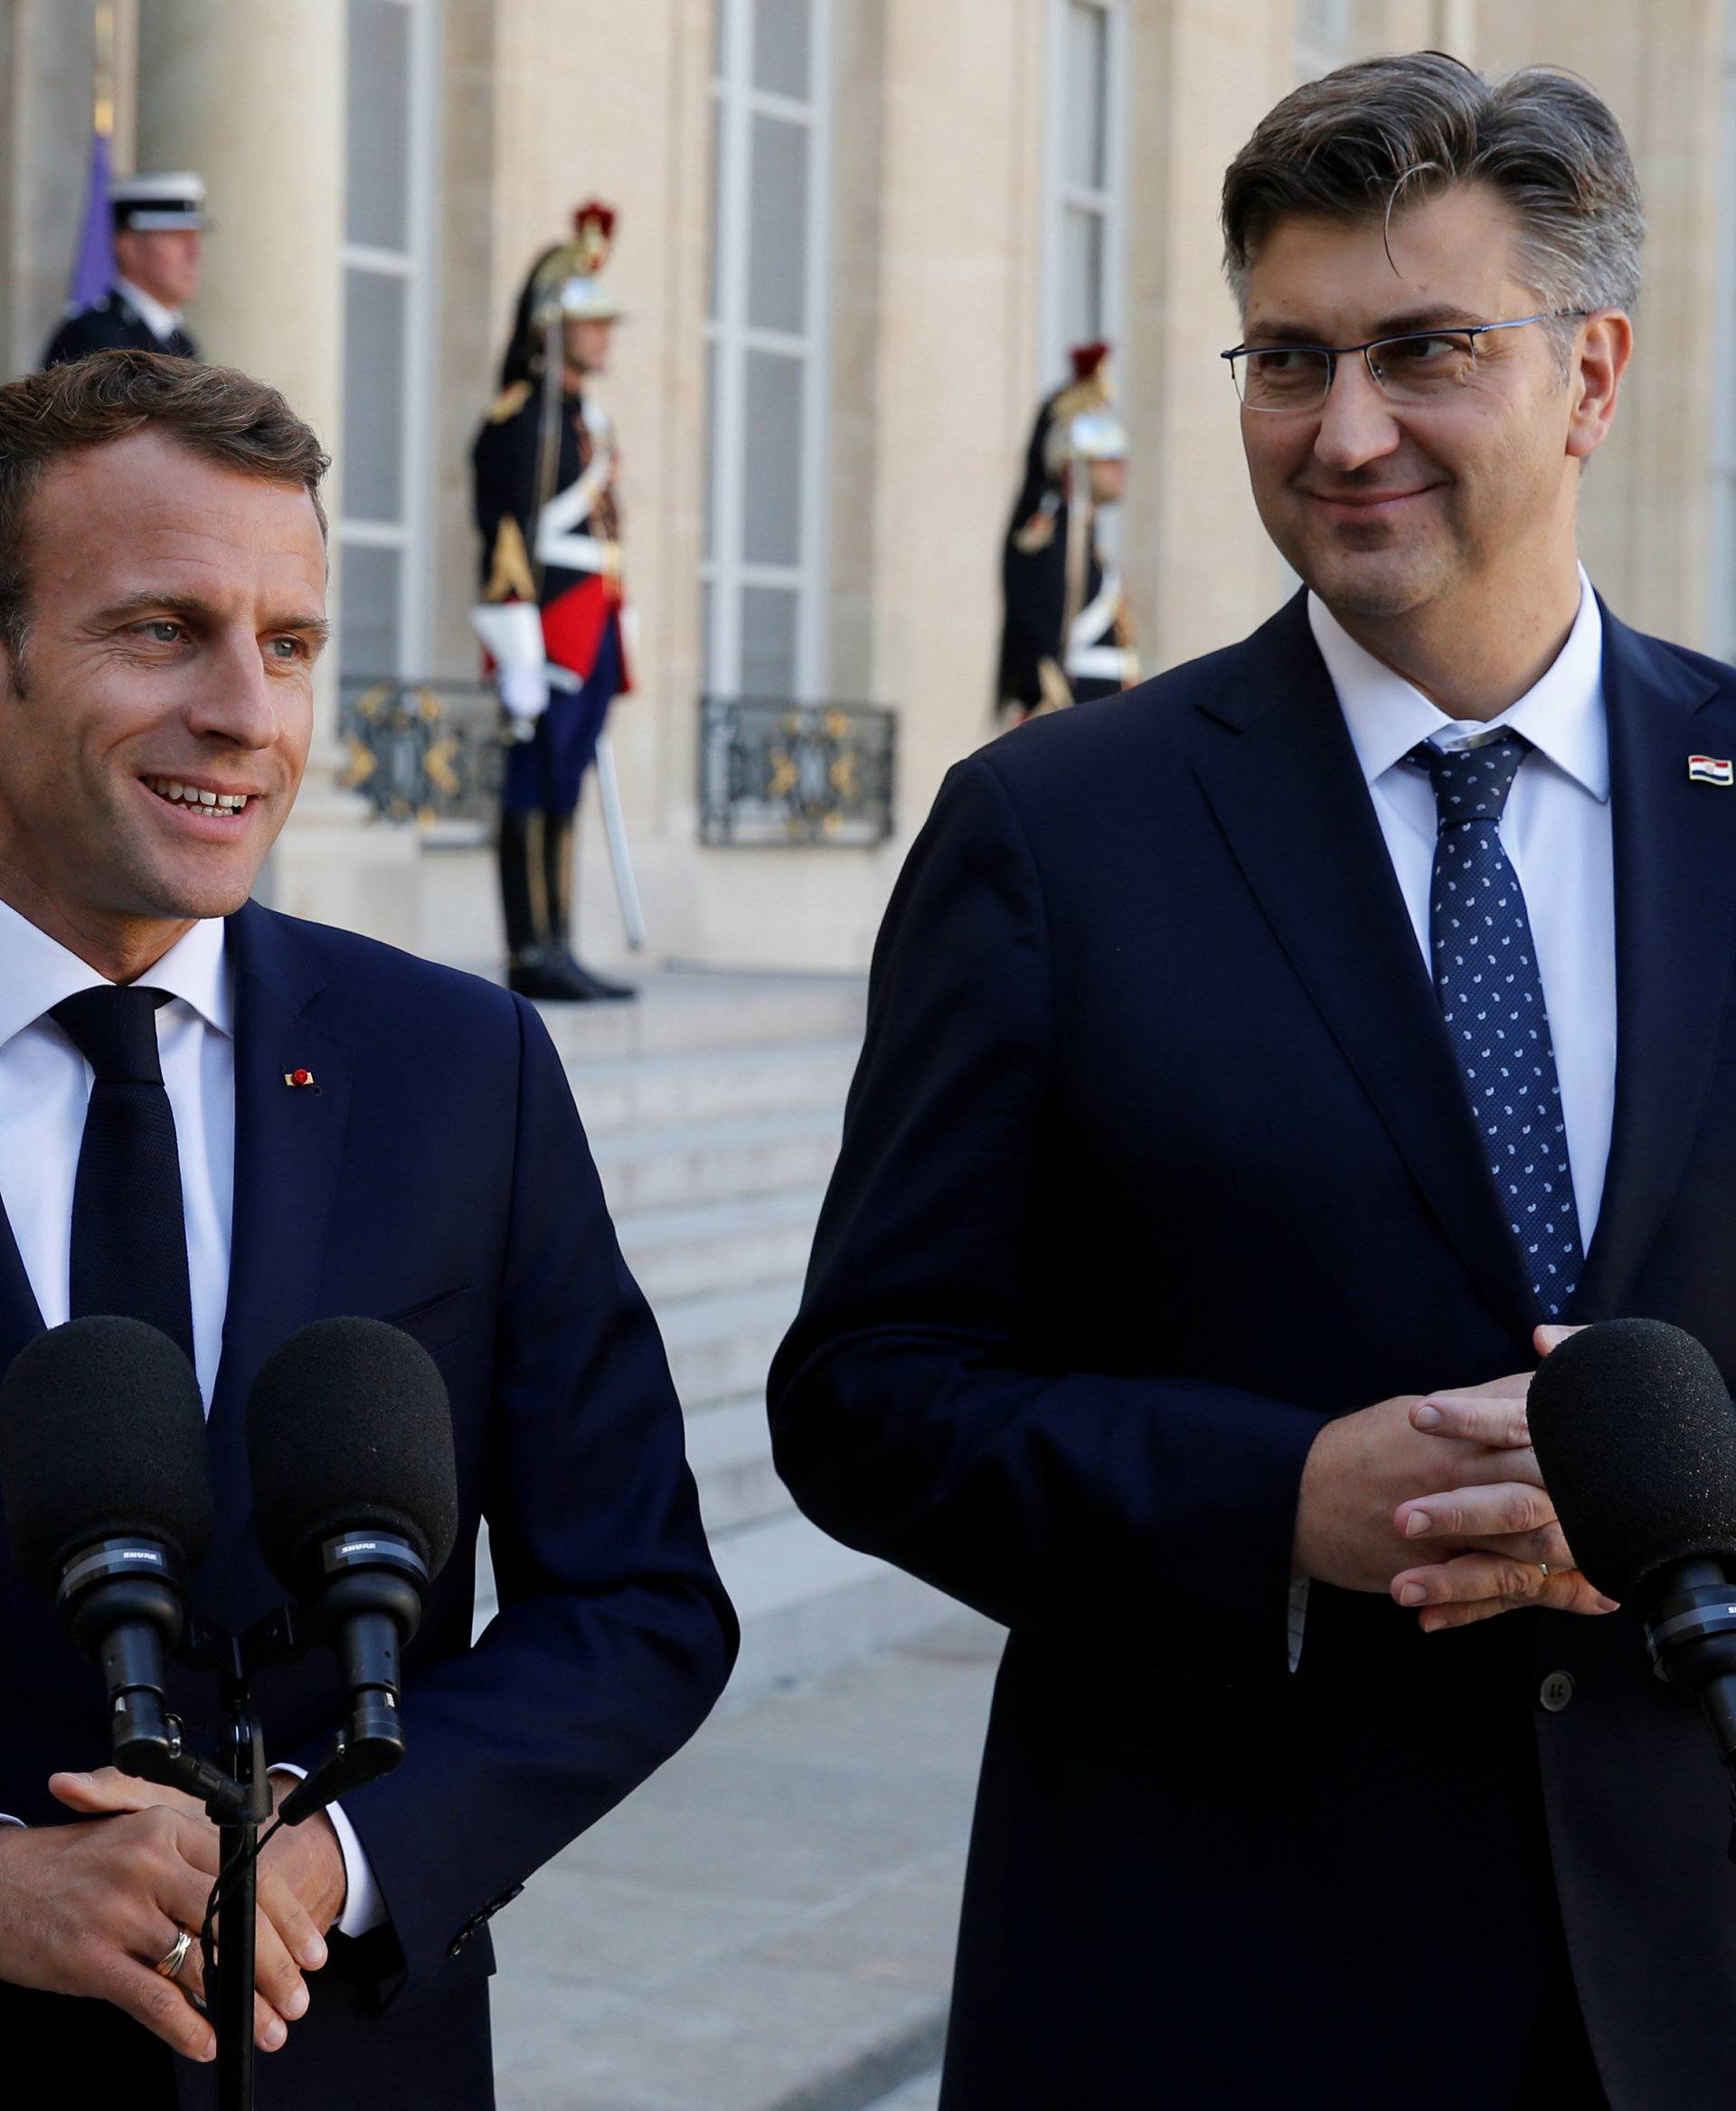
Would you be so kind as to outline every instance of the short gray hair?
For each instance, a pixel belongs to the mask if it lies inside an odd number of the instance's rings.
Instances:
[[[1491,81],[1446,53],[1426,52],[1375,58],[1345,66],[1293,90],[1267,115],[1226,172],[1221,199],[1226,274],[1239,305],[1244,307],[1249,265],[1279,221],[1293,215],[1387,222],[1396,211],[1464,184],[1485,183],[1507,203],[1518,221],[1519,269],[1543,305],[1553,310],[1631,309],[1637,300],[1645,224],[1636,174],[1625,138],[1612,112],[1586,82],[1563,70],[1533,66]]]

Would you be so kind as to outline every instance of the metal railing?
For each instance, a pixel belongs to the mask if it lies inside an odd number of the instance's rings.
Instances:
[[[699,791],[701,841],[713,846],[872,847],[891,837],[895,825],[896,715],[887,708],[861,704],[796,704],[785,699],[704,697],[700,702]]]

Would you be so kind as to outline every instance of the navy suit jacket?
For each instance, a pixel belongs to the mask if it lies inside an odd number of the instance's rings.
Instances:
[[[1524,1613],[1429,1637],[1384,1597],[1314,1587],[1300,1673],[1288,1670],[1286,1614],[1297,1479],[1322,1420],[1383,1399],[1529,1369],[1539,1319],[1353,748],[1298,597],[1253,636],[1115,701],[1031,724],[954,769],[901,876],[875,956],[867,1039],[800,1315],[772,1371],[777,1460],[804,1508],[837,1536],[900,1563],[1011,1628],[988,1739],[968,1880],[944,2099],[948,2111],[1263,2104],[1420,2111],[1513,2101],[1558,1899],[1598,2059],[1621,2111],[1694,2111],[1736,2097],[1736,1873],[1724,1862],[1725,1791],[1698,1713],[1651,1676],[1636,1617]],[[1690,1328],[1736,1376],[1736,794],[1688,781],[1689,752],[1736,756],[1736,676],[1604,616],[1617,892],[1619,1058],[1609,1183],[1571,1318],[1643,1313]],[[1540,1706],[1542,1681],[1559,1669],[1576,1682],[1568,1708]]]
[[[406,1759],[393,1774],[343,1799],[378,1877],[391,1928],[335,1950],[285,2050],[259,2060],[260,2106],[362,2102],[472,2107],[492,2102],[485,1980],[493,1965],[485,1918],[536,1869],[622,1798],[689,1737],[720,1693],[734,1654],[736,1625],[710,1560],[684,1454],[681,1417],[657,1329],[622,1260],[560,1060],[533,1008],[491,985],[358,938],[247,906],[228,927],[235,979],[236,1173],[231,1268],[222,1353],[208,1427],[218,1525],[193,1592],[202,1609],[235,1632],[282,1600],[251,1531],[244,1410],[253,1374],[272,1348],[309,1320],[343,1314],[392,1320],[435,1355],[451,1397],[460,1518],[458,1543],[405,1656]],[[36,1823],[67,1815],[46,1795],[48,1773],[107,1761],[102,1681],[57,1634],[52,1608],[26,1589],[0,1548],[0,1617],[8,1708],[0,1737],[0,1807]],[[69,2100],[156,2045],[115,2012],[4,1988],[0,2006],[11,2042],[42,2042]],[[341,1702],[332,1659],[323,1654],[257,1681],[269,1758],[312,1763],[327,1749]],[[0,1369],[42,1325],[9,1230],[0,1232]],[[471,1647],[476,1537],[486,1517],[501,1611]],[[176,1670],[175,1696],[190,1723],[213,1713],[212,1682]],[[210,2101],[211,2076],[176,2061],[183,2104]],[[286,1087],[285,1072],[310,1070],[318,1090]]]

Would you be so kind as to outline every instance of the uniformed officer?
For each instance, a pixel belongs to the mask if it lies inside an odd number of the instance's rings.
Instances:
[[[522,289],[495,400],[473,447],[476,520],[482,538],[482,596],[472,620],[494,664],[509,737],[497,847],[511,988],[532,998],[580,1001],[631,997],[635,990],[582,967],[571,954],[574,818],[582,783],[613,698],[631,687],[624,637],[616,448],[609,419],[589,391],[591,380],[606,372],[620,306],[599,278],[612,243],[615,212],[593,201],[574,213],[574,240],[543,253]]]
[[[1003,548],[1005,617],[997,686],[997,707],[1015,721],[1116,693],[1139,680],[1134,627],[1118,571],[1099,543],[1098,521],[1102,509],[1120,502],[1125,488],[1128,440],[1112,405],[1105,344],[1093,344],[1072,352],[1073,380],[1042,404],[1028,450],[1024,479]]]
[[[98,302],[68,316],[50,341],[42,361],[44,369],[99,350],[131,349],[173,353],[196,360],[200,355],[194,341],[182,326],[182,308],[196,295],[199,280],[206,192],[200,176],[186,172],[119,178],[108,186],[117,276]]]

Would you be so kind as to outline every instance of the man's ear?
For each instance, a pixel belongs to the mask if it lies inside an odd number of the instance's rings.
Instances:
[[[1633,350],[1633,328],[1628,315],[1618,310],[1603,310],[1590,317],[1577,347],[1569,380],[1574,401],[1566,440],[1569,457],[1586,458],[1603,444],[1612,426],[1620,382]]]

